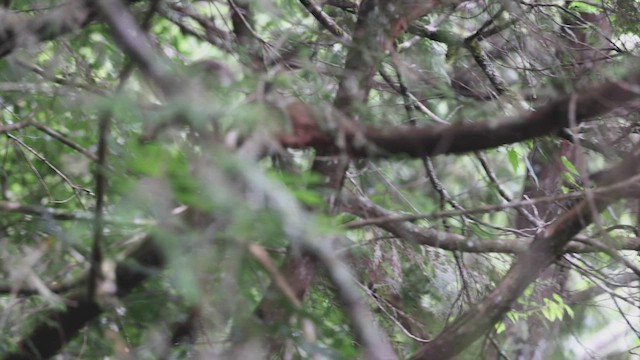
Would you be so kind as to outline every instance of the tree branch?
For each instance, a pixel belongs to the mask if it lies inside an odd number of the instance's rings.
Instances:
[[[335,36],[340,39],[344,41],[350,40],[350,36],[329,16],[312,0],[300,0],[300,3],[317,19],[320,24]]]
[[[18,48],[24,47],[33,44],[33,38],[40,42],[53,40],[59,37],[76,31],[92,22],[98,16],[90,1],[82,0],[71,0],[51,11],[35,16],[30,17],[17,14],[4,8],[0,8],[0,59],[8,55]],[[133,3],[140,0],[128,0],[127,3]]]
[[[414,158],[444,154],[456,154],[492,148],[559,133],[562,129],[570,126],[568,109],[572,97],[576,99],[576,109],[575,118],[577,124],[592,120],[598,116],[605,114],[639,97],[640,72],[636,71],[628,75],[624,80],[612,81],[557,99],[540,109],[515,118],[510,118],[455,125],[439,125],[427,127],[401,126],[374,127],[357,124],[341,118],[339,133],[331,133],[320,128],[324,121],[312,117],[301,119],[300,113],[308,117],[311,111],[289,114],[294,130],[294,134],[280,134],[279,139],[283,146],[293,148],[305,148],[310,147],[330,153],[346,152],[355,157],[373,157],[382,158],[402,155]],[[341,146],[339,139],[344,139],[346,144]]]
[[[53,311],[38,323],[32,331],[18,343],[18,351],[3,356],[3,360],[27,360],[45,358],[49,358],[56,354],[86,326],[100,314],[103,310],[98,303],[86,299],[86,289],[81,289],[80,294],[66,299],[67,307],[63,310]],[[160,248],[153,242],[151,238],[147,236],[142,242],[125,260],[119,263],[116,268],[116,274],[117,296],[124,297],[164,266],[165,260]]]
[[[547,267],[563,254],[565,245],[585,227],[591,223],[597,215],[596,211],[601,211],[610,204],[629,194],[627,191],[613,191],[604,196],[596,196],[584,200],[561,216],[546,229],[535,236],[528,249],[520,254],[514,264],[498,286],[483,301],[472,308],[443,330],[433,341],[423,346],[412,359],[449,359],[462,351],[493,327],[511,308],[513,303],[538,276]],[[609,176],[599,184],[606,186],[629,179],[640,171],[640,146],[630,156],[608,171]],[[637,187],[638,183],[637,179],[628,185]]]
[[[113,0],[96,0],[100,13],[104,16],[105,20],[110,27],[113,35],[121,48],[140,69],[144,75],[156,85],[165,96],[179,94],[182,90],[181,82],[176,79],[170,74],[168,65],[151,46],[145,33],[125,6],[121,1]]]
[[[485,239],[469,237],[457,234],[426,228],[407,222],[390,221],[386,222],[381,221],[373,224],[393,234],[397,238],[413,242],[417,244],[453,251],[459,251],[473,253],[503,253],[518,254],[528,249],[532,242],[533,238],[525,238]],[[384,209],[365,198],[352,196],[342,198],[342,208],[350,213],[365,219],[369,218],[380,219],[392,219],[398,215]],[[576,237],[574,241],[569,242],[564,249],[564,253],[577,253],[606,252],[602,248],[587,244],[588,238]],[[616,238],[614,243],[607,245],[611,249],[640,251],[640,238],[631,237],[629,238]]]

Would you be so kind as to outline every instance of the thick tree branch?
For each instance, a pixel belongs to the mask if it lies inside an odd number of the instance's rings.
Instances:
[[[365,0],[360,3],[357,23],[353,35],[353,43],[346,60],[344,76],[341,81],[334,104],[336,108],[349,116],[353,115],[355,105],[366,103],[370,89],[369,82],[377,70],[378,66],[386,51],[390,51],[396,38],[404,32],[410,23],[426,14],[440,4],[440,0],[435,0],[420,2],[410,0],[392,1]]]
[[[96,1],[99,11],[104,17],[111,29],[112,34],[123,50],[140,69],[144,75],[154,83],[162,92],[166,96],[178,94],[183,90],[182,83],[173,77],[169,71],[169,67],[164,59],[160,57],[150,44],[145,33],[125,6],[121,1],[99,0]]]
[[[90,322],[94,320],[103,310],[96,302],[86,300],[86,289],[80,289],[80,294],[66,299],[67,307],[63,310],[53,311],[38,323],[30,333],[18,343],[18,351],[3,356],[3,360],[27,360],[45,358],[49,358],[56,354]],[[139,286],[152,275],[164,266],[165,259],[159,247],[148,237],[122,262],[117,265],[116,274],[117,296],[122,297],[127,295],[135,288]]]
[[[493,327],[511,308],[514,302],[545,268],[552,264],[564,251],[564,247],[581,230],[592,222],[597,215],[596,211],[601,211],[608,205],[629,194],[630,189],[637,195],[638,180],[634,178],[626,191],[609,192],[606,196],[594,196],[590,199],[586,199],[554,221],[547,229],[537,234],[527,251],[521,253],[514,264],[499,285],[483,301],[472,308],[447,327],[431,342],[423,346],[412,359],[449,359],[462,351]],[[640,148],[636,148],[630,156],[608,171],[609,176],[600,183],[605,186],[624,181],[636,175],[640,170]]]
[[[326,152],[330,151],[337,153],[344,151],[355,157],[388,157],[402,155],[417,158],[442,154],[455,154],[492,148],[559,133],[564,128],[569,127],[569,103],[576,100],[576,123],[586,122],[611,111],[640,96],[640,72],[636,71],[632,73],[623,80],[611,81],[553,101],[540,109],[516,118],[489,120],[467,124],[421,127],[395,126],[381,127],[365,126],[341,119],[338,133],[322,130],[321,125],[324,121],[310,117],[311,111],[289,114],[294,130],[294,134],[282,134],[279,139],[284,146],[294,148],[312,147]],[[346,145],[341,145],[339,139],[345,139]]]
[[[0,9],[0,58],[9,54],[17,48],[25,46],[32,42],[33,37],[40,42],[54,39],[58,37],[77,30],[92,20],[95,16],[95,12],[81,0],[74,0],[56,9],[40,15],[32,17],[28,17],[16,14],[5,9]]]
[[[347,55],[344,75],[341,80],[334,103],[335,107],[350,116],[355,115],[354,104],[366,103],[369,91],[368,83],[380,61],[379,55],[384,44],[380,41],[386,39],[384,31],[380,34],[378,24],[372,15],[379,9],[383,17],[389,15],[379,8],[379,1],[364,0],[358,12],[358,20],[355,28],[352,46]],[[348,288],[340,293],[344,304],[348,308],[350,317],[356,333],[363,346],[366,356],[373,359],[385,357],[396,358],[389,341],[377,328],[374,323],[366,323],[373,319],[365,304],[354,299]],[[314,277],[317,267],[316,257],[311,254],[300,254],[290,249],[282,271],[288,278],[300,299],[304,296]],[[325,177],[323,186],[332,192],[327,199],[330,213],[335,208],[336,194],[340,192],[349,160],[342,158],[325,160],[325,156],[330,154],[319,148],[318,155],[314,160],[312,169]],[[265,320],[283,322],[287,315],[274,300],[278,299],[276,287],[272,283],[257,310],[257,314]],[[288,108],[293,112],[300,111],[300,118],[309,118],[308,107],[295,105]],[[272,353],[279,347],[281,342],[276,341],[271,343]],[[316,17],[325,14],[317,11],[312,11]],[[323,25],[327,26],[326,20],[323,16],[320,20]],[[314,4],[302,2],[308,8]],[[333,35],[344,34],[341,29]],[[341,281],[342,277],[336,277],[333,281]],[[314,127],[313,120],[308,126]]]
[[[6,9],[0,8],[0,59],[8,55],[18,48],[24,47],[33,44],[34,38],[39,42],[50,41],[67,34],[72,33],[92,22],[97,16],[95,9],[89,0],[71,0],[53,10],[47,12],[36,16],[24,16],[13,12]],[[139,0],[128,0],[127,3],[133,3]]]
[[[372,0],[365,0],[360,5],[352,44],[347,55],[344,74],[340,81],[334,105],[339,111],[356,120],[357,107],[366,104],[370,88],[369,83],[382,58],[384,51],[403,30],[403,24],[423,15],[438,2],[426,2],[420,6],[404,4],[401,0],[399,9],[401,16],[391,9],[391,2]],[[340,294],[354,326],[357,336],[362,343],[366,357],[370,359],[396,357],[387,338],[382,337],[374,323],[370,322],[371,316],[365,304],[358,300],[349,288],[343,288]],[[304,296],[314,277],[317,263],[312,256],[290,253],[281,272],[286,275],[300,299]],[[329,195],[328,201],[330,209],[334,207],[336,199],[335,194],[340,191],[348,163],[346,158],[331,158],[327,161],[325,157],[332,154],[330,149],[319,149],[318,156],[314,161],[313,170],[325,176],[325,186],[334,193]],[[273,284],[267,292],[257,311],[258,315],[267,322],[282,322],[287,314],[279,309],[276,289]],[[320,22],[324,26],[336,36],[344,39],[346,34],[312,2],[300,0],[303,4]],[[290,113],[298,113],[297,118],[303,122],[312,116],[307,107],[300,103],[289,107]],[[305,124],[301,122],[302,127],[312,129],[316,123],[312,120]],[[343,281],[338,276],[334,281]]]

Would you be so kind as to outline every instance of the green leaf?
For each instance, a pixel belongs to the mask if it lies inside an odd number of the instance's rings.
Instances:
[[[565,305],[565,312],[570,318],[574,318],[575,317],[575,313],[574,312],[569,305]]]
[[[507,150],[508,158],[514,171],[518,171],[519,165],[520,164],[519,160],[519,156],[518,152],[515,149],[511,148]]]
[[[564,304],[564,302],[562,298],[559,294],[555,293],[552,296],[556,303],[557,302],[559,304]]]
[[[579,1],[574,1],[569,4],[569,9],[579,12],[583,13],[592,14],[598,14],[602,11],[601,10],[600,8],[591,4]]]
[[[570,171],[572,175],[579,176],[579,173],[576,167],[575,166],[567,157],[563,156],[562,156],[561,160],[565,167]]]

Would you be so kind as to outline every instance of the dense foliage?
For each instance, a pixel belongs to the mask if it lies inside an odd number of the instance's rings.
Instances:
[[[199,358],[428,359],[631,359],[640,355],[639,231],[640,193],[640,69],[637,63],[640,5],[636,0],[559,1],[429,0],[128,0],[8,1],[0,5],[0,191],[0,358],[163,359]]]

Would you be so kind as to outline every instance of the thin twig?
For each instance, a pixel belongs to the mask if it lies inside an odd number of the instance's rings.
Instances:
[[[512,202],[513,200],[511,196],[507,192],[501,185],[497,178],[495,174],[492,170],[484,154],[476,151],[476,157],[479,161],[482,167],[490,181],[494,186],[497,190],[501,197],[508,202]],[[535,217],[532,215],[522,207],[516,207],[515,209],[533,225],[537,227],[538,229],[543,227],[544,223],[540,219]]]
[[[581,238],[575,240],[583,242],[591,246],[600,250],[610,256],[617,261],[621,263],[627,267],[640,277],[640,268],[634,263],[625,257],[620,254],[617,250],[610,247],[594,239],[585,239]]]
[[[267,252],[262,246],[254,243],[250,243],[246,245],[247,249],[254,259],[258,261],[267,272],[272,280],[293,306],[297,310],[301,309],[302,305],[301,301],[299,300],[294,291]]]
[[[425,214],[411,214],[395,215],[391,217],[372,218],[354,221],[344,224],[343,227],[347,229],[354,229],[370,225],[378,225],[383,223],[398,222],[439,219],[446,217],[490,213],[507,209],[533,205],[541,203],[566,200],[581,199],[587,195],[585,191],[561,194],[530,199],[512,201],[508,203],[483,206],[471,209],[442,211]],[[613,190],[619,190],[625,186],[628,186],[627,181],[622,184],[618,184],[593,190],[594,195],[601,195]]]
[[[317,19],[320,24],[335,36],[343,42],[347,42],[351,41],[351,37],[329,16],[325,13],[322,10],[313,0],[299,0],[310,13]]]
[[[51,163],[42,155],[40,154],[21,140],[11,134],[7,134],[8,137],[15,141],[34,155],[43,162],[57,174],[66,183],[70,186],[74,194],[78,199],[82,208],[85,208],[81,200],[78,196],[78,192],[83,192],[90,195],[94,195],[91,191],[87,189],[74,184],[66,175]]]
[[[20,214],[40,217],[45,219],[49,219],[63,221],[73,221],[94,222],[94,214],[87,212],[71,212],[50,208],[40,206],[20,204],[16,202],[0,201],[0,212]],[[109,217],[104,219],[104,222],[108,224],[112,224],[136,226],[151,226],[156,224],[155,220],[145,219],[139,219],[127,220]]]

